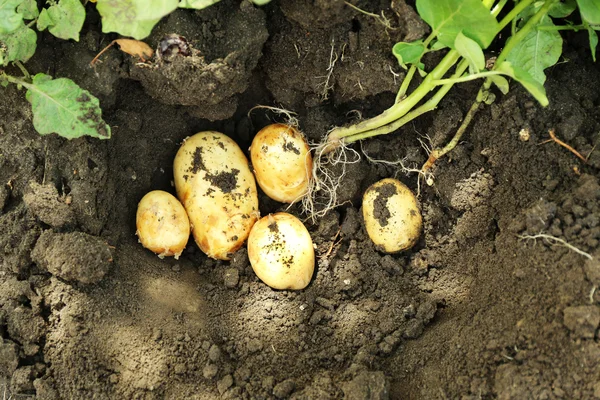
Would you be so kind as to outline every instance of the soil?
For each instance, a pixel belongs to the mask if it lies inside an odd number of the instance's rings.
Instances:
[[[337,1],[275,1],[260,9],[234,0],[226,0],[201,12],[178,11],[161,22],[147,42],[156,48],[165,33],[184,35],[194,52],[188,59],[179,55],[143,64],[112,47],[93,70],[87,63],[115,37],[100,33],[99,20],[90,2],[81,42],[64,42],[40,32],[37,54],[26,64],[29,71],[71,78],[100,99],[104,118],[114,131],[111,140],[83,138],[70,141],[34,132],[30,107],[22,92],[11,86],[0,89],[0,389],[27,398],[50,399],[563,399],[600,399],[600,292],[600,150],[600,64],[592,62],[584,34],[569,35],[561,63],[547,71],[550,106],[544,109],[514,83],[509,93],[480,110],[459,146],[436,164],[434,186],[428,186],[390,164],[360,162],[350,165],[339,192],[340,206],[315,223],[305,220],[316,247],[317,263],[313,282],[302,291],[273,291],[255,277],[243,247],[228,262],[209,259],[191,241],[179,260],[158,257],[140,246],[135,235],[136,205],[146,192],[159,189],[172,192],[172,160],[184,138],[202,130],[217,130],[233,138],[246,150],[257,130],[284,117],[251,108],[258,104],[281,105],[297,112],[300,126],[310,140],[317,141],[333,126],[348,123],[356,109],[366,119],[390,106],[403,75],[389,49],[396,41],[421,36],[426,30],[410,6],[401,1],[357,1],[353,4],[376,13],[382,9],[398,29],[392,30]],[[418,193],[425,229],[413,249],[391,256],[377,251],[366,235],[360,211],[362,192],[384,177],[397,177]],[[368,140],[355,148],[376,159],[421,165],[428,157],[419,140],[438,145],[447,141],[474,99],[478,86],[474,83],[455,87],[437,109],[389,136]],[[589,159],[586,164],[555,142],[545,143],[550,129]],[[261,215],[289,208],[259,194]],[[304,219],[297,204],[288,210]]]

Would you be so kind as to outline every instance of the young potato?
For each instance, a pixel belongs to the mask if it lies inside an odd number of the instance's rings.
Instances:
[[[420,235],[422,227],[422,219],[415,195],[406,186],[396,179],[386,178],[370,186],[363,195],[363,216],[367,232],[369,236],[379,250],[388,253],[393,253],[408,249],[416,243]]]
[[[312,158],[308,144],[302,134],[293,126],[281,124],[273,124],[267,126],[258,132],[254,138],[250,150],[251,159],[257,181],[262,190],[272,199],[286,203],[292,203],[302,198],[308,191],[309,181],[312,171]]]
[[[156,190],[148,193],[142,198],[138,205],[136,216],[136,233],[141,244],[146,248],[157,254],[162,258],[165,256],[174,256],[177,260],[187,244],[190,234],[190,225],[188,217],[182,205],[176,197],[165,191]]]
[[[231,254],[241,247],[259,216],[256,184],[247,159],[237,144],[229,137],[219,132],[208,131],[201,132],[186,139],[176,155],[174,162],[174,181],[177,194],[187,212],[192,225],[193,236],[200,249],[211,258],[228,260]]]
[[[248,240],[248,255],[253,270],[260,279],[269,286],[275,289],[287,289],[298,290],[303,289],[310,283],[314,270],[314,264],[315,260],[313,244],[309,233],[301,221],[292,215],[284,212],[266,216],[259,220],[252,229]]]

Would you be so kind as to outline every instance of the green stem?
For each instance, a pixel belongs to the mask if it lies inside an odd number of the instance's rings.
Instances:
[[[578,32],[576,31],[587,29],[587,27],[583,24],[579,24],[581,25],[568,25],[550,26],[552,25],[544,26],[540,26],[536,29],[543,31],[553,31],[572,30],[576,32]]]
[[[24,87],[31,90],[36,90],[35,86],[19,78],[3,73],[1,76],[3,78],[8,82],[23,86]]]
[[[20,61],[16,60],[14,63],[21,71],[26,79],[30,80],[30,75],[29,73]]]
[[[417,63],[419,63],[421,59],[426,52],[426,50],[419,58],[417,62],[410,67],[403,81],[396,97],[396,103],[400,102],[405,96],[411,82],[417,69]],[[437,36],[432,32],[423,42],[424,47],[427,49],[432,40]]]
[[[482,78],[484,78],[495,75],[501,75],[501,73],[496,71],[485,71],[479,73],[471,74],[462,77],[442,79],[434,81],[435,85],[440,85],[451,84],[462,83]]]
[[[395,131],[407,123],[426,113],[435,109],[439,103],[453,86],[453,84],[446,84],[439,88],[435,95],[419,107],[409,112],[399,119],[387,125],[371,130],[367,131],[344,138],[344,143],[352,143],[356,141],[376,136],[390,133]],[[460,77],[465,72],[468,67],[468,61],[463,59],[457,67],[453,77]]]
[[[435,87],[434,81],[442,78],[445,73],[457,62],[460,57],[459,53],[451,49],[435,68],[428,74],[420,85],[405,99],[399,103],[395,104],[381,114],[373,118],[364,121],[349,127],[336,128],[329,134],[328,141],[334,143],[346,137],[354,135],[386,125],[400,118],[410,111],[415,106]]]

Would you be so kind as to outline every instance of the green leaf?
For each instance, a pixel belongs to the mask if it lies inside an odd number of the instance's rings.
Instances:
[[[251,0],[252,2],[253,3],[260,6],[267,4],[272,0]]]
[[[582,19],[583,19],[592,25],[600,25],[600,2],[597,0],[577,0]]]
[[[36,0],[23,0],[17,8],[17,12],[22,15],[22,18],[26,20],[33,20],[39,16],[39,12]]]
[[[178,6],[178,7],[183,8],[188,8],[200,10],[210,6],[219,2],[221,0],[181,0]]]
[[[0,0],[0,34],[6,34],[14,31],[20,28],[22,24],[23,16],[16,11],[22,0]]]
[[[152,29],[160,19],[175,10],[179,4],[179,0],[97,0],[97,9],[102,18],[102,29],[104,33],[113,32],[117,32],[124,36],[129,36],[139,40],[146,38],[150,33]]]
[[[394,45],[392,51],[398,60],[399,64],[405,69],[407,69],[407,65],[412,64],[419,63],[422,56],[426,50],[422,40],[419,40],[411,42],[399,42]]]
[[[507,80],[503,76],[497,75],[490,75],[489,77],[490,79],[494,84],[504,95],[508,93],[509,89],[509,84]]]
[[[454,47],[459,53],[463,57],[469,62],[470,73],[477,73],[481,70],[485,69],[485,57],[481,48],[475,41],[471,39],[466,36],[461,32],[459,32],[455,40]]]
[[[416,4],[419,15],[425,21],[432,27],[433,31],[439,41],[449,47],[453,48],[457,34],[462,31],[464,35],[476,41],[480,47],[485,49],[490,45],[499,29],[499,25],[497,21],[488,9],[482,4],[481,0],[417,0]]]
[[[55,133],[66,138],[71,139],[83,136],[90,136],[102,139],[108,139],[111,135],[110,127],[102,120],[98,99],[69,79],[64,78],[54,79],[48,75],[40,73],[33,77],[32,85],[27,85],[26,99],[32,104],[33,122],[35,128],[41,135]]]
[[[505,61],[495,67],[495,71],[501,72],[517,81],[544,107],[548,105],[549,103],[544,86],[539,81],[535,79],[525,70],[517,66],[513,65],[508,61]]]
[[[595,62],[596,60],[596,51],[598,43],[598,36],[593,27],[592,27],[584,20],[583,22],[588,32],[589,38],[590,49],[592,54],[593,61]]]
[[[48,8],[41,11],[37,24],[37,28],[41,31],[47,28],[51,34],[59,38],[67,40],[72,39],[79,41],[79,35],[85,19],[85,9],[79,0],[60,0],[59,2],[52,5]]]
[[[552,5],[548,13],[551,17],[556,18],[564,18],[570,15],[577,7],[576,0],[567,0],[563,1],[559,1]]]
[[[557,62],[562,52],[562,39],[559,33],[555,30],[546,30],[532,29],[512,50],[508,55],[506,59],[516,66],[524,70],[528,73],[541,84],[545,83],[546,77],[543,71]],[[551,19],[546,16],[540,21],[540,25],[550,26],[554,26]]]
[[[0,66],[4,66],[11,62],[18,61],[25,62],[29,60],[33,55],[35,53],[37,41],[37,35],[35,31],[29,28],[23,22],[17,30],[7,34],[0,34]]]

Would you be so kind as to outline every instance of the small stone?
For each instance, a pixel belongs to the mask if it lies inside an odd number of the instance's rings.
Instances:
[[[233,377],[229,374],[227,375],[217,382],[217,389],[221,395],[227,391],[233,384]]]
[[[586,338],[590,339],[594,338],[596,329],[600,323],[600,310],[595,306],[589,305],[591,306],[578,306],[565,308],[564,313],[564,324],[573,334],[582,338]]]
[[[174,272],[180,272],[181,270],[181,268],[179,264],[176,264],[172,266],[171,269]]]
[[[211,361],[216,362],[221,358],[221,351],[219,347],[215,344],[213,344],[210,348],[208,352],[208,356]]]
[[[526,127],[526,128],[521,129],[519,132],[519,138],[522,142],[526,142],[529,141],[531,134],[529,128]]]
[[[273,394],[276,398],[280,399],[287,398],[292,392],[295,388],[295,383],[293,380],[289,379],[284,381],[277,384],[273,389]]]
[[[224,271],[224,283],[227,288],[234,288],[238,285],[239,281],[239,270],[235,268],[229,268]]]
[[[586,261],[584,265],[584,269],[587,279],[596,287],[600,286],[600,259],[594,258]]]
[[[204,378],[208,379],[212,379],[217,375],[218,371],[218,366],[214,364],[207,364],[203,369],[203,374]]]
[[[21,393],[31,391],[35,390],[34,389],[32,378],[32,366],[25,366],[18,369],[13,373],[10,386],[13,393]]]

